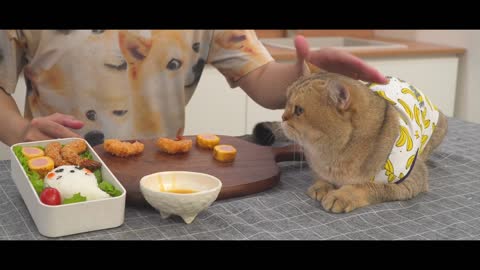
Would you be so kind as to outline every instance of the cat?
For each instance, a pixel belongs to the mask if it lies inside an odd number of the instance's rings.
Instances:
[[[431,154],[442,142],[447,132],[448,124],[446,116],[419,90],[406,82],[397,78],[387,77],[390,81],[387,85],[367,84],[339,74],[322,71],[302,76],[287,89],[287,101],[281,122],[260,122],[255,126],[253,136],[261,144],[271,144],[278,139],[288,139],[302,146],[307,161],[316,178],[313,184],[308,188],[307,193],[311,198],[319,201],[325,210],[335,213],[351,212],[356,209],[377,203],[410,199],[428,190],[428,171],[425,163]]]

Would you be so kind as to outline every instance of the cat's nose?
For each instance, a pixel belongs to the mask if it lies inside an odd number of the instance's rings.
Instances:
[[[283,121],[287,121],[289,118],[288,114],[285,112],[282,114],[282,119]]]

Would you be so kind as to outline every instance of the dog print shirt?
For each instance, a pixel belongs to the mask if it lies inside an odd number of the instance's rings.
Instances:
[[[372,177],[372,181],[380,183],[399,183],[405,179],[413,167],[417,156],[422,153],[432,134],[438,122],[439,113],[437,108],[431,102],[422,92],[408,83],[397,78],[389,77],[389,81],[388,85],[368,84],[370,89],[393,105],[400,115],[399,126],[400,132],[382,170],[376,176]]]
[[[164,136],[174,137],[179,129],[185,126],[185,107],[193,95],[205,64],[211,64],[223,74],[232,88],[237,87],[237,81],[243,76],[273,60],[271,56],[258,39],[252,30],[0,30],[0,89],[11,95],[15,90],[19,74],[23,71],[27,86],[27,102],[25,112],[25,118],[46,116],[57,112],[74,116],[86,124],[83,128],[75,131],[90,141],[105,138],[136,139]]]

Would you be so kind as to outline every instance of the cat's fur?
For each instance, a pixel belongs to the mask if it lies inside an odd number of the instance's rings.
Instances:
[[[265,122],[257,124],[253,133],[258,141],[264,144],[271,144],[276,138],[285,136],[302,146],[308,163],[317,178],[306,193],[312,198],[319,201],[326,210],[337,213],[348,212],[361,207],[382,202],[411,199],[420,193],[428,191],[428,171],[425,162],[431,153],[443,140],[447,131],[447,118],[440,112],[437,126],[423,152],[418,158],[406,180],[398,184],[382,184],[369,181],[372,175],[376,175],[384,165],[399,133],[399,116],[395,108],[384,99],[375,94],[363,83],[338,74],[322,72],[312,75],[304,76],[291,85],[287,92],[287,103],[283,116],[281,125],[283,133],[278,129],[280,122]],[[304,110],[300,113],[294,114],[296,105]]]

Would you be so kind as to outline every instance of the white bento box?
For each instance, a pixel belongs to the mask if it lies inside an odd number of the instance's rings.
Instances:
[[[111,172],[105,164],[98,156],[91,146],[85,140],[77,138],[66,138],[68,139],[49,140],[15,144],[10,148],[11,160],[11,171],[12,177],[39,231],[43,235],[47,237],[57,237],[117,227],[121,226],[124,222],[126,194],[126,190]],[[74,140],[81,140],[85,141],[94,159],[102,164],[101,170],[103,180],[109,182],[117,189],[121,190],[122,195],[116,197],[55,206],[50,206],[42,203],[21,164],[12,149],[16,146],[23,146],[25,147],[40,146],[44,147],[50,143],[56,141],[62,144],[68,143]]]

